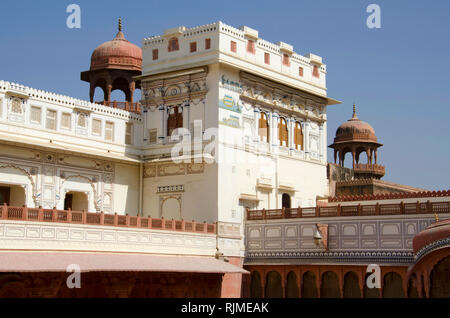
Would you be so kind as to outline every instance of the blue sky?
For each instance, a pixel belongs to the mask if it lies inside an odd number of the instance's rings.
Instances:
[[[164,29],[181,25],[192,27],[220,20],[235,27],[246,25],[258,30],[261,38],[273,42],[283,41],[293,45],[295,51],[301,54],[312,52],[323,57],[328,69],[327,79],[328,95],[345,103],[328,108],[328,144],[332,143],[336,128],[351,116],[353,101],[357,104],[358,117],[373,125],[380,142],[384,144],[379,153],[379,161],[386,166],[387,172],[384,180],[430,189],[450,189],[450,144],[449,140],[450,108],[450,1],[381,1],[377,0],[367,1],[261,1],[115,1],[42,1],[2,0],[0,27],[0,79],[88,100],[88,84],[79,80],[80,72],[88,69],[92,50],[101,43],[113,38],[117,29],[117,17],[122,16],[125,35],[130,42],[140,45],[142,38],[162,33]],[[67,29],[66,24],[66,8],[71,2],[81,5],[81,29]],[[381,6],[381,29],[368,29],[366,8],[371,2]],[[332,161],[332,152],[327,157]]]

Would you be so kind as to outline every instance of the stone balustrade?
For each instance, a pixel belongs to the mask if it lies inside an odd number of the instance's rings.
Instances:
[[[216,224],[209,224],[205,222],[201,222],[158,218],[125,215],[98,213],[94,213],[82,211],[63,210],[36,208],[9,206],[5,204],[0,207],[0,220],[18,220],[40,222],[69,223],[107,226],[124,227],[146,229],[156,229],[174,231],[203,233],[216,234]]]
[[[384,204],[360,205],[362,204],[343,206],[339,205],[335,206],[298,208],[267,209],[257,210],[247,210],[247,220],[287,219],[292,218],[330,217],[370,216],[377,215],[391,215],[414,214],[427,214],[450,213],[450,202],[421,202],[417,201],[416,203],[407,203],[401,202],[393,204]]]

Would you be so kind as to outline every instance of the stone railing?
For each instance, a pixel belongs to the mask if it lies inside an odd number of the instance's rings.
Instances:
[[[379,200],[405,199],[418,198],[425,198],[446,197],[450,197],[450,190],[444,190],[442,191],[427,191],[415,192],[393,193],[370,194],[360,195],[348,195],[328,198],[328,202],[335,202],[356,201]]]
[[[385,173],[385,167],[381,165],[375,164],[356,164],[354,168],[355,173],[373,173],[381,175],[384,175]]]
[[[35,208],[8,206],[7,204],[0,206],[0,220],[17,220],[41,222],[69,223],[93,225],[110,226],[149,229],[157,229],[173,231],[190,232],[216,234],[216,224],[211,224],[192,221],[179,220],[159,218],[144,217],[125,215],[98,213],[92,213],[84,211],[78,211]]]
[[[140,103],[136,102],[130,103],[132,102],[126,102],[108,101],[101,101],[95,103],[98,104],[111,107],[120,109],[131,112],[137,113],[141,113],[141,107]]]
[[[402,202],[394,204],[381,204],[377,203],[372,205],[357,205],[343,206],[339,205],[326,207],[292,208],[252,210],[247,210],[247,220],[287,219],[292,218],[330,217],[362,216],[385,215],[420,214],[427,214],[450,213],[450,202],[428,202],[404,203]]]

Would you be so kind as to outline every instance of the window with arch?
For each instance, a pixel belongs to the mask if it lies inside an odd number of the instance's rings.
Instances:
[[[279,142],[281,146],[288,146],[288,129],[287,122],[285,118],[280,117],[279,126],[278,124],[279,132]]]
[[[167,136],[171,136],[173,131],[178,128],[182,128],[183,126],[183,119],[182,108],[179,106],[174,106],[169,108],[169,112],[167,120]]]
[[[267,114],[263,112],[260,113],[259,125],[259,129],[258,133],[259,133],[260,140],[264,142],[268,142],[269,130],[269,123]]]
[[[172,38],[170,38],[169,41],[168,51],[170,52],[179,50],[179,47],[178,38],[174,37]]]
[[[285,208],[291,208],[291,198],[289,194],[285,193],[283,193],[282,196],[282,207]]]
[[[296,121],[295,123],[294,132],[294,146],[296,150],[303,150],[303,136],[302,127],[300,122]]]

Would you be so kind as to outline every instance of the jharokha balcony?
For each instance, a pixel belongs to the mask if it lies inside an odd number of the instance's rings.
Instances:
[[[105,101],[99,101],[94,103],[98,104],[103,105],[124,110],[131,112],[137,113],[141,113],[141,104],[138,102],[131,102]]]
[[[50,209],[9,206],[7,204],[0,206],[0,220],[16,220],[42,222],[67,223],[107,226],[147,229],[154,229],[174,231],[202,233],[216,234],[217,227],[216,224],[211,224],[192,221],[179,220],[159,218],[144,217],[125,215],[98,213],[92,213],[84,211],[77,211]]]
[[[341,206],[341,205],[325,207],[292,208],[252,210],[247,210],[247,220],[287,219],[292,218],[334,217],[368,216],[377,215],[391,215],[414,214],[427,214],[450,213],[450,202],[428,202],[404,203],[388,204],[356,205],[349,205]]]

